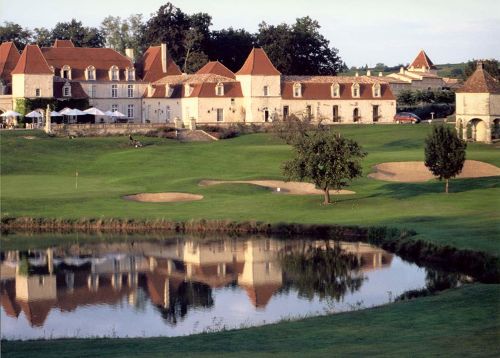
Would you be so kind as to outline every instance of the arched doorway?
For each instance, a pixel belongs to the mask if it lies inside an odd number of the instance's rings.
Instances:
[[[488,142],[487,129],[486,123],[482,120],[477,118],[474,118],[468,122],[467,129],[467,139],[469,139],[473,141],[482,142]]]
[[[353,122],[358,122],[360,118],[359,114],[359,110],[358,108],[354,108],[353,113]]]
[[[495,120],[494,118],[493,125],[492,136],[492,140],[500,139],[500,118],[496,118]]]
[[[266,106],[264,109],[263,107],[264,122],[269,122],[270,118],[270,113],[268,108]]]

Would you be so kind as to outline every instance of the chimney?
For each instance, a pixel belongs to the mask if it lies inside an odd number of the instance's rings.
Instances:
[[[367,70],[367,76],[371,76],[371,70]]]
[[[166,73],[167,71],[167,45],[164,43],[162,43],[161,46],[161,57],[162,69],[163,73]]]
[[[404,72],[404,67],[400,67],[400,73],[403,74]]]
[[[379,72],[378,76],[381,77],[383,76],[383,73],[381,72]]]
[[[134,49],[130,48],[126,48],[125,50],[125,54],[127,58],[128,57],[132,62],[135,62],[134,53]]]

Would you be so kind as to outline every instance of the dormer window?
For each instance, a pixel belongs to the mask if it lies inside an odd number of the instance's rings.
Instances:
[[[352,97],[357,98],[361,97],[360,96],[360,85],[358,83],[354,83],[352,86]]]
[[[219,96],[223,96],[224,94],[224,85],[222,83],[218,83],[216,86],[216,95]]]
[[[302,97],[302,87],[300,83],[295,83],[293,86],[293,97],[298,98],[298,97]]]
[[[381,97],[381,87],[379,83],[377,83],[373,85],[372,89],[373,93],[373,97],[377,98]]]
[[[110,68],[109,73],[110,80],[114,81],[118,81],[119,79],[119,70],[117,66],[114,65]]]
[[[269,86],[264,86],[263,89],[263,95],[265,96],[269,96]]]
[[[69,82],[66,82],[63,87],[63,97],[71,97],[71,86]]]
[[[191,85],[189,84],[185,84],[185,88],[184,86],[185,92],[185,96],[187,96],[187,97],[191,95],[193,89]]]
[[[66,65],[64,65],[61,70],[61,77],[67,79],[72,79],[71,68],[70,66]]]
[[[174,89],[171,85],[167,84],[166,86],[165,84],[165,96],[167,97],[171,97],[173,93]]]
[[[340,85],[337,83],[333,83],[331,87],[331,97],[334,98],[339,98],[340,96]]]
[[[90,80],[94,80],[96,79],[95,68],[94,66],[88,66],[86,69],[85,73],[86,79],[90,81]]]
[[[127,81],[134,81],[135,79],[135,69],[133,68],[127,68],[126,71],[126,75]]]

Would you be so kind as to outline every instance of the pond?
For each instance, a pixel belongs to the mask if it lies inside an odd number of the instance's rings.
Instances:
[[[267,324],[282,320],[362,309],[391,302],[406,291],[437,287],[451,287],[460,284],[463,277],[419,267],[379,248],[365,243],[322,240],[283,240],[261,237],[218,239],[201,239],[178,236],[174,239],[145,241],[73,243],[41,249],[1,251],[1,336],[6,339],[24,339],[72,337],[133,337],[174,336]]]

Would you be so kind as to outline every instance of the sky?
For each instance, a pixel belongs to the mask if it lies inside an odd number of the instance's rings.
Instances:
[[[407,64],[412,61],[420,49],[424,49],[435,64],[463,62],[475,58],[500,58],[500,0],[341,0],[170,0],[185,13],[207,12],[212,16],[213,30],[231,27],[255,32],[260,22],[264,21],[269,24],[293,23],[297,17],[308,16],[318,21],[321,26],[320,32],[330,41],[330,45],[339,49],[339,54],[349,67],[367,65],[371,67],[378,63],[389,65]],[[131,14],[142,13],[146,19],[167,1],[163,0],[87,0],[83,1],[65,0],[0,0],[0,22],[11,21],[30,28],[39,27],[52,28],[57,22],[69,21],[74,17],[85,25],[98,27],[107,15],[126,17]]]

